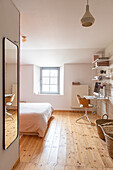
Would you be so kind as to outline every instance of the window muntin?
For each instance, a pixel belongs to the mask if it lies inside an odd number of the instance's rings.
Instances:
[[[41,87],[40,92],[42,94],[59,94],[60,90],[59,87],[60,89],[60,84],[59,86],[60,82],[59,83],[60,79],[60,68],[58,67],[42,67],[40,71],[41,75],[40,78],[41,76],[40,85],[40,89]]]

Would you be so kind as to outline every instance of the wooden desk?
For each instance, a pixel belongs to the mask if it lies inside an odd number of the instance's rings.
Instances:
[[[89,100],[109,100],[109,97],[104,97],[100,96],[102,97],[98,96],[85,96],[83,97]],[[97,104],[93,104],[93,112],[92,110],[93,113],[97,112]],[[107,115],[107,111],[106,109],[106,113]]]

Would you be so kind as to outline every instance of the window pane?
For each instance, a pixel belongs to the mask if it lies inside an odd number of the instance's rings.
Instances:
[[[57,89],[57,85],[50,85],[50,92],[54,92],[57,93],[58,92]]]
[[[50,78],[50,84],[57,84],[57,78]]]
[[[42,84],[49,84],[49,78],[42,78]]]
[[[49,76],[49,70],[42,70],[42,77],[47,76]]]
[[[50,76],[55,77],[59,76],[58,75],[58,70],[50,70]]]
[[[49,85],[42,85],[42,92],[48,92],[49,94]]]
[[[40,76],[41,81],[40,83],[41,91],[44,95],[45,92],[45,94],[49,93],[47,94],[54,93],[52,94],[58,93],[59,85],[59,70],[60,72],[59,68],[55,67],[51,68],[47,67],[43,68],[42,66],[41,73],[41,78]]]

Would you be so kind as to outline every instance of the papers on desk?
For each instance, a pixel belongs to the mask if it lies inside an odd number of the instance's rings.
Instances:
[[[108,100],[108,97],[104,97],[100,96],[102,97],[98,96],[84,96],[85,98],[89,100],[94,99],[107,100]]]
[[[83,96],[87,99],[96,99],[98,97],[94,96]]]

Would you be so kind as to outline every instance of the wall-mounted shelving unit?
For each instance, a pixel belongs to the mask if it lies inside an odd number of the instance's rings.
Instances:
[[[92,90],[94,89],[95,83],[96,82],[101,82],[102,86],[104,84],[109,84],[109,81],[111,77],[109,63],[110,58],[106,57],[104,58],[99,58],[92,62]]]
[[[111,59],[107,57],[105,58],[99,58],[92,62],[92,64],[95,64],[97,62],[102,62],[109,61]]]
[[[109,84],[110,76],[110,69],[109,64],[111,59],[107,57],[102,57],[104,58],[100,57],[102,58],[95,58],[97,59],[93,61],[92,64],[92,95],[94,91],[95,85],[96,82],[100,82],[102,86],[106,84]],[[97,105],[97,101],[98,103],[97,99],[96,101],[92,101],[92,104]],[[101,95],[103,95],[103,90],[100,91]],[[105,91],[106,95],[107,95],[107,94]],[[107,86],[106,87],[107,89]]]
[[[109,58],[107,57],[103,57],[105,58],[99,58],[92,62],[93,66],[92,64],[92,70],[99,69],[105,69],[106,67],[106,70],[109,66]]]
[[[99,69],[105,69],[106,67],[106,69],[110,67],[108,66],[95,66],[97,67],[92,67],[92,70]]]

